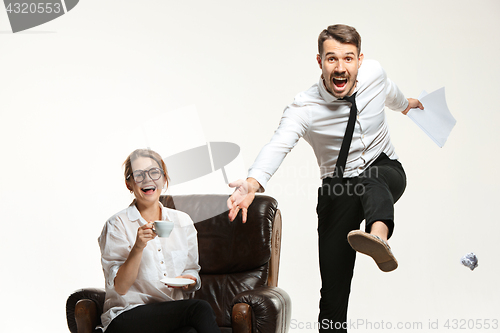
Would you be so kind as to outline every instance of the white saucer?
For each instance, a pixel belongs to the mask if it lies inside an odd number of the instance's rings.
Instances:
[[[170,286],[179,287],[184,286],[195,283],[195,281],[191,279],[183,278],[164,278],[160,280],[160,281]]]

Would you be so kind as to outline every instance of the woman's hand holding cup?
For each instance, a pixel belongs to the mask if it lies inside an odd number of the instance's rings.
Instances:
[[[155,232],[154,234],[153,228],[153,224],[154,223],[150,222],[138,228],[135,246],[142,250],[143,249],[147,246],[147,242],[153,239],[157,236]]]

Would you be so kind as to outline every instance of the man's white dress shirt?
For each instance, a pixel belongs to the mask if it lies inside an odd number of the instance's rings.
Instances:
[[[110,324],[111,320],[123,312],[143,304],[184,299],[182,289],[169,288],[159,280],[167,277],[172,278],[188,274],[197,278],[197,284],[193,290],[198,290],[201,284],[199,274],[197,232],[190,217],[185,213],[164,207],[160,203],[162,211],[162,220],[174,221],[174,227],[169,237],[156,237],[148,242],[144,249],[137,279],[124,296],[118,294],[114,287],[114,280],[119,268],[126,260],[136,240],[138,228],[147,223],[140,214],[133,202],[128,208],[116,214],[107,221],[98,240],[101,251],[101,261],[105,278],[106,297],[103,312],[101,319],[104,329]]]
[[[299,93],[291,104],[286,107],[277,130],[268,144],[264,146],[254,163],[249,170],[248,177],[254,178],[265,188],[269,180],[280,165],[288,152],[295,146],[302,136],[312,147],[315,153],[320,170],[321,179],[332,176],[337,160],[349,117],[350,109],[350,103],[333,96],[325,87],[322,78],[319,82],[306,91]],[[359,176],[382,152],[392,159],[398,159],[391,141],[384,111],[386,106],[395,111],[404,111],[408,105],[408,101],[396,85],[388,79],[385,72],[379,63],[373,60],[364,60],[358,72],[356,90],[357,119],[344,174],[344,178]]]

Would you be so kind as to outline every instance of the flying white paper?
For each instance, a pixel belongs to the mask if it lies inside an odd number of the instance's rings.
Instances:
[[[424,91],[420,94],[419,99],[424,106],[424,110],[416,109],[411,109],[406,115],[421,128],[439,147],[443,147],[448,137],[456,123],[455,119],[449,110],[446,103],[445,96],[445,88],[443,87],[431,93]]]

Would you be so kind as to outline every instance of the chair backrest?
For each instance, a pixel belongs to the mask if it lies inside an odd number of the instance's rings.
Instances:
[[[195,226],[198,232],[198,241],[201,270],[202,287],[192,297],[206,300],[211,304],[215,312],[219,326],[224,327],[231,327],[231,314],[234,297],[242,292],[264,286],[277,286],[280,245],[281,216],[277,206],[277,201],[270,197],[261,195],[256,197],[249,209],[246,224],[241,223],[241,213],[233,222],[229,221],[226,205],[227,195],[212,195],[161,196],[160,200],[165,206],[186,212],[196,222]],[[205,213],[212,210],[216,215],[200,221],[200,211]]]

